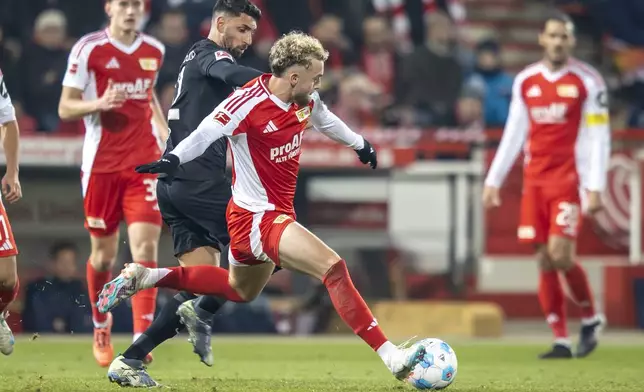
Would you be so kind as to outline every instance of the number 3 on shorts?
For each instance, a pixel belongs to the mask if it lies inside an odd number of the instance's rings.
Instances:
[[[555,221],[556,225],[561,227],[564,234],[572,236],[576,236],[579,220],[579,212],[580,210],[579,205],[573,203],[565,202],[560,202],[558,205],[559,211],[557,215]]]
[[[147,178],[143,179],[143,184],[144,184],[146,188],[145,201],[151,202],[157,200],[157,196],[156,189],[157,180],[155,179],[150,178]]]

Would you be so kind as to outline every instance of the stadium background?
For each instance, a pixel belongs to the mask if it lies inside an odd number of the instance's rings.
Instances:
[[[381,167],[375,174],[360,168],[354,154],[317,135],[309,133],[303,146],[301,183],[296,198],[298,217],[347,259],[359,289],[375,304],[376,315],[390,334],[438,335],[447,331],[472,336],[499,336],[502,332],[500,314],[508,321],[542,319],[536,296],[537,269],[528,249],[515,243],[521,177],[515,169],[505,187],[503,208],[487,215],[479,204],[482,176],[498,141],[507,113],[513,74],[542,55],[535,40],[544,14],[554,5],[571,13],[577,22],[579,43],[577,56],[601,69],[611,89],[611,109],[615,143],[606,210],[597,222],[586,223],[579,247],[600,304],[613,326],[633,328],[644,324],[643,268],[638,267],[641,251],[639,157],[644,120],[644,6],[636,0],[585,1],[491,0],[256,0],[264,12],[253,46],[239,62],[265,71],[268,47],[279,35],[296,28],[317,36],[331,53],[322,91],[323,97],[344,120],[364,134],[379,148]],[[24,291],[13,306],[12,329],[36,332],[90,332],[90,314],[84,287],[83,265],[90,250],[83,224],[79,171],[82,137],[77,123],[61,123],[56,112],[69,48],[81,36],[105,25],[102,2],[62,0],[0,0],[0,66],[18,113],[22,134],[21,177],[25,198],[8,209],[20,251],[19,265]],[[318,289],[307,279],[284,272],[274,276],[265,295],[250,305],[231,305],[218,321],[218,331],[302,333],[337,330],[328,302],[308,301]],[[208,31],[213,0],[149,0],[145,30],[160,39],[168,48],[157,88],[163,107],[168,108],[178,67],[191,43]],[[160,265],[175,265],[167,232],[161,240]],[[129,331],[130,311],[121,308],[114,331]],[[421,320],[415,325],[407,316],[421,309],[441,321]],[[51,245],[72,244],[56,257],[49,252]],[[119,260],[130,259],[124,240]]]

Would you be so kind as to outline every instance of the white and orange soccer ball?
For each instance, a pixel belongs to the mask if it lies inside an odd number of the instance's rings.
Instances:
[[[433,338],[427,338],[413,344],[420,345],[425,346],[426,352],[423,358],[411,371],[406,380],[410,384],[419,390],[439,390],[448,387],[454,380],[457,372],[458,364],[456,355],[453,349],[445,342],[439,339]]]

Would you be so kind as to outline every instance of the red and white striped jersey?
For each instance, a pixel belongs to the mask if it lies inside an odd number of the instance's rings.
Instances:
[[[2,125],[10,122],[16,120],[14,108],[12,104],[11,98],[5,84],[4,80],[4,76],[0,68],[0,125]]]
[[[85,137],[81,170],[85,172],[105,173],[131,169],[137,165],[157,159],[161,153],[158,135],[152,123],[151,99],[159,70],[162,64],[165,48],[158,40],[141,33],[132,45],[128,47],[112,38],[106,29],[84,36],[74,46],[69,57],[68,66],[63,82],[64,86],[82,90],[84,99],[93,100],[102,96],[111,82],[113,86],[126,92],[127,100],[121,108],[106,112],[96,113],[84,117]]]
[[[203,120],[197,129],[175,147],[171,154],[178,156],[182,164],[196,158],[205,152],[212,142],[224,136],[228,138],[233,160],[233,201],[238,206],[252,212],[257,212],[273,210],[289,214],[294,213],[293,202],[299,169],[299,159],[304,131],[309,121],[316,129],[334,140],[354,149],[364,148],[364,139],[349,129],[345,123],[327,109],[317,93],[313,93],[313,98],[307,106],[300,107],[293,103],[284,103],[266,88],[271,75],[265,74],[248,83],[245,87],[237,90],[225,100],[207,117]]]
[[[524,183],[539,186],[555,186],[574,183],[590,191],[601,191],[605,188],[610,151],[610,128],[606,86],[601,76],[593,67],[572,58],[565,67],[555,72],[550,71],[542,62],[529,66],[518,74],[514,82],[510,111],[501,142],[486,179],[486,185],[499,188],[523,146],[524,152]]]

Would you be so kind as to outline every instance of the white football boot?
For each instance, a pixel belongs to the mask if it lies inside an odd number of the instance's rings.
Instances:
[[[149,273],[149,269],[137,263],[131,263],[126,265],[118,277],[104,285],[103,289],[99,295],[99,299],[97,304],[98,312],[105,313],[112,309],[125,299],[129,298],[140,291],[152,287],[151,285],[144,286],[144,281]]]
[[[5,355],[9,355],[13,352],[15,340],[12,332],[9,326],[6,321],[6,319],[8,316],[8,312],[6,311],[0,314],[0,352]]]
[[[107,374],[109,380],[123,387],[131,387],[148,388],[159,387],[160,385],[148,375],[145,366],[143,366],[143,361],[132,359],[127,359],[120,355],[112,361]]]
[[[426,352],[425,347],[419,344],[415,344],[407,348],[402,347],[403,345],[397,347],[388,341],[378,351],[383,361],[387,367],[397,379],[404,380],[415,366],[422,360]],[[380,353],[382,349],[384,352]]]

